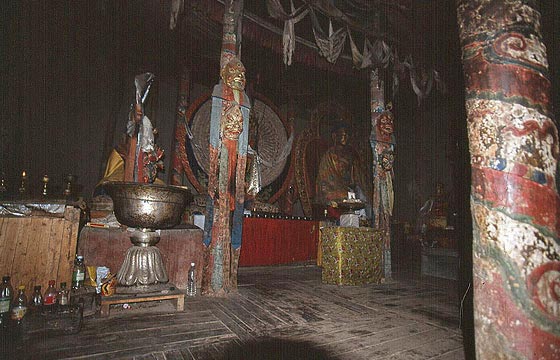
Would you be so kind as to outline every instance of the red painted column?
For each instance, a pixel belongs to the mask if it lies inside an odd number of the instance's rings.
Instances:
[[[477,359],[560,359],[560,248],[558,232],[559,198],[556,186],[557,164],[559,154],[557,129],[552,118],[546,50],[541,40],[539,12],[535,8],[536,1],[508,0],[458,0],[458,16],[466,89],[466,107],[472,170],[471,203],[473,223],[473,263],[475,342]]]
[[[186,68],[183,71],[179,84],[179,90],[176,108],[176,121],[174,135],[175,135],[174,144],[174,151],[172,157],[172,169],[170,181],[170,185],[178,185],[180,186],[184,184],[183,177],[184,171],[183,164],[189,164],[186,149],[186,142],[187,132],[186,127],[188,119],[186,118],[186,114],[189,103],[191,80],[191,73],[190,69]],[[194,183],[190,178],[188,180]]]
[[[371,126],[370,143],[373,153],[373,183],[372,206],[373,219],[372,223],[373,227],[383,232],[383,274],[385,280],[390,280],[392,277],[391,264],[391,249],[390,245],[391,233],[390,223],[393,211],[394,196],[393,189],[393,168],[395,141],[395,137],[393,133],[393,125],[394,117],[391,111],[392,106],[385,107],[385,101],[383,81],[379,77],[379,69],[376,69],[371,72],[370,81],[370,98]]]

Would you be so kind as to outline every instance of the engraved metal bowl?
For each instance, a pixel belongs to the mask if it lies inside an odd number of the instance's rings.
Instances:
[[[175,186],[161,185],[127,182],[110,182],[103,185],[113,200],[113,205],[115,216],[120,223],[130,227],[149,229],[164,229],[173,227],[180,224],[183,213],[186,207],[192,200],[192,193],[187,189]]]
[[[365,203],[361,201],[356,201],[348,202],[342,201],[337,204],[337,206],[345,213],[351,213],[357,210],[363,209],[365,207]]]

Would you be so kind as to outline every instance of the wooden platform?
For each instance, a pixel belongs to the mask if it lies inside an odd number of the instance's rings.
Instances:
[[[102,297],[101,299],[100,316],[105,317],[110,315],[110,305],[127,304],[168,300],[174,300],[177,311],[183,311],[184,309],[185,294],[179,290],[175,290],[165,294],[157,293],[159,294],[117,294],[110,296]]]
[[[413,359],[464,360],[461,333],[458,328],[459,309],[457,296],[436,284],[421,283],[417,281],[396,281],[380,285],[352,286],[325,285],[321,283],[321,269],[315,266],[240,268],[238,293],[226,298],[195,297],[186,299],[184,311],[176,312],[169,302],[134,303],[129,311],[116,306],[109,317],[85,318],[80,334],[37,338],[19,345],[24,351],[11,358],[48,359],[306,359],[368,360],[377,359]]]

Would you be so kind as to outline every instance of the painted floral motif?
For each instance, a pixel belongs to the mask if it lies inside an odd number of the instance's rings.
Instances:
[[[492,246],[498,249],[504,254],[508,254],[508,258],[515,263],[516,266],[523,271],[523,276],[527,276],[536,269],[537,265],[541,264],[554,260],[560,261],[559,255],[555,250],[555,241],[553,237],[549,236],[545,236],[536,230],[535,226],[529,223],[517,221],[505,213],[497,211],[491,211],[486,207],[478,204],[473,206],[473,215],[478,226],[481,230],[480,239],[481,244],[485,246]]]
[[[487,166],[496,170],[514,172],[516,164],[524,164],[526,170],[524,174],[517,174],[541,183],[546,183],[548,178],[553,177],[556,170],[556,157],[558,153],[558,133],[551,119],[541,114],[537,110],[498,100],[467,100],[467,109],[469,117],[481,118],[481,121],[469,122],[470,153],[481,158],[478,165]]]
[[[326,227],[321,230],[322,254],[322,281],[327,284],[348,285],[356,285],[381,283],[382,277],[382,232],[369,228],[331,227]]]
[[[540,21],[534,21],[535,18],[540,19],[540,15],[537,10],[533,9],[527,2],[519,0],[506,0],[499,2],[492,0],[480,0],[476,1],[462,1],[458,2],[458,14],[469,14],[469,16],[458,16],[458,21],[462,39],[482,33],[490,33],[495,31],[499,31],[506,27],[522,24],[526,26],[533,26],[535,32],[540,33]]]
[[[497,55],[506,58],[517,63],[535,67],[548,67],[548,63],[546,57],[546,49],[544,45],[536,36],[532,35],[525,36],[514,32],[502,34],[494,41],[493,48]]]
[[[533,299],[541,311],[542,311],[555,320],[560,322],[560,261],[554,261],[542,265],[535,269],[528,279],[529,287],[532,292]]]

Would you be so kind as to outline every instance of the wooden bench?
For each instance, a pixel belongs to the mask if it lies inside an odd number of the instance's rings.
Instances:
[[[110,310],[110,305],[132,303],[166,300],[176,300],[176,311],[184,311],[184,306],[185,294],[177,290],[175,290],[165,294],[157,293],[159,294],[117,294],[110,296],[102,297],[101,302],[100,313],[102,317],[109,316]]]

